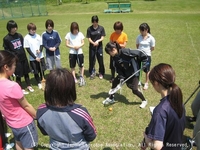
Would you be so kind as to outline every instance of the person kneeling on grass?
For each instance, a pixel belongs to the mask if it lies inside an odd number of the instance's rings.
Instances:
[[[46,83],[44,95],[46,103],[41,105],[38,109],[37,116],[38,126],[41,132],[45,135],[49,135],[50,139],[50,149],[59,149],[89,150],[89,142],[93,141],[96,137],[96,130],[91,117],[86,108],[81,105],[75,104],[74,102],[76,99],[76,90],[75,85],[74,78],[71,72],[66,69],[62,69],[56,68],[58,69],[52,70],[46,79]]]
[[[113,59],[115,68],[117,73],[118,73],[117,77],[115,77],[113,82],[112,83],[112,89],[116,87],[122,80],[125,80],[137,71],[138,71],[138,67],[141,62],[143,62],[143,66],[145,66],[146,61],[147,63],[147,58],[146,54],[139,50],[133,50],[126,48],[121,48],[119,44],[116,42],[108,42],[105,48],[106,53],[110,55]],[[145,108],[146,104],[147,106],[147,101],[144,97],[142,93],[138,90],[139,74],[140,73],[136,73],[136,75],[135,75],[126,82],[127,86],[132,90],[133,94],[137,95],[142,101],[140,108]],[[104,103],[102,104],[111,104],[115,102],[114,98],[114,94],[112,94],[102,102]]]

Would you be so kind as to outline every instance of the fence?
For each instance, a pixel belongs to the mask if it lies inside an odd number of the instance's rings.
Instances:
[[[31,16],[39,16],[48,15],[46,8],[45,0],[6,0],[4,1],[0,1],[0,13],[1,19],[12,18],[30,17]]]

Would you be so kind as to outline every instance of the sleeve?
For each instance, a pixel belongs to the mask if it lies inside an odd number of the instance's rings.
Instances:
[[[90,142],[94,140],[96,137],[96,129],[93,123],[93,121],[90,115],[85,107],[79,107],[81,108],[77,108],[73,110],[72,111],[72,112],[68,114],[72,117],[72,118],[79,126],[83,131],[83,134],[86,140],[86,141]]]
[[[113,39],[113,32],[110,36],[110,41],[114,42]]]
[[[7,40],[5,39],[7,38],[3,38],[3,44],[4,50],[8,50],[9,52],[9,46],[7,45],[9,45]]]
[[[104,27],[102,27],[102,31],[101,36],[104,36],[105,38],[106,35]]]
[[[143,64],[143,66],[145,66],[148,60],[148,58],[145,52],[141,50],[135,49],[137,50],[129,50],[129,52],[127,52],[127,55],[131,56],[129,57],[133,57],[137,58],[136,61],[137,59],[137,63],[138,63],[142,62]]]
[[[81,38],[82,40],[86,38],[85,37],[82,32],[80,32],[81,34]]]
[[[155,140],[163,141],[164,139],[165,132],[166,126],[167,117],[163,115],[160,114],[162,113],[153,113],[153,114],[150,124],[149,123],[147,134],[148,138]]]
[[[49,109],[47,109],[45,104],[41,104],[38,109],[36,115],[37,121],[37,125],[43,135],[49,135],[47,133],[42,126],[42,115]]]
[[[155,47],[155,38],[152,36],[150,43],[150,47]]]
[[[48,47],[47,42],[44,32],[42,35],[42,42],[43,46],[47,49],[49,49],[49,45]]]
[[[27,37],[28,36],[25,36],[24,41],[23,47],[25,48],[29,48],[30,47],[29,44]]]
[[[137,36],[136,40],[136,44],[139,44],[139,36]]]
[[[61,39],[57,31],[56,38],[56,43],[54,47],[57,48],[58,48],[61,42]]]
[[[128,37],[126,33],[124,33],[124,42],[128,42]]]
[[[87,32],[86,37],[89,38],[90,38],[90,26],[87,30]]]
[[[31,48],[26,48],[26,49],[30,56],[31,55],[35,60],[36,58],[36,57],[32,52],[30,49]]]
[[[20,85],[15,82],[12,83],[13,85],[9,96],[14,99],[19,100],[24,96],[20,86],[18,86]]]

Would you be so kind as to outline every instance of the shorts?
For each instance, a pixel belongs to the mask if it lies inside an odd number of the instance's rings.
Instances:
[[[26,58],[25,60],[17,62],[15,71],[15,75],[18,77],[22,77],[26,74],[28,74],[31,70],[29,66],[28,60]]]
[[[82,54],[78,54],[78,57],[77,54],[69,54],[69,60],[70,68],[75,68],[76,66],[76,62],[81,69],[84,65],[84,55]]]
[[[30,124],[24,127],[20,128],[14,128],[10,127],[14,135],[15,140],[21,142],[22,146],[25,148],[32,148],[36,146],[37,146],[38,142],[38,135],[36,126],[33,120]]]
[[[147,56],[148,60],[147,61],[148,64],[144,70],[145,74],[146,73],[150,71],[151,61],[151,56]]]
[[[36,60],[34,61],[30,61],[30,65],[33,73],[36,74],[38,74],[40,71],[40,64],[41,62],[42,71],[45,71],[46,69],[46,65],[43,57],[42,59],[41,57],[40,62],[36,61]]]
[[[55,65],[55,68],[61,68],[61,64],[60,55],[56,55],[54,56],[46,56],[46,66],[48,70],[53,70]]]

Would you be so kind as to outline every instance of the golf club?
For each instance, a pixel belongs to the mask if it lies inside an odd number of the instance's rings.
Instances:
[[[127,81],[134,76],[139,72],[145,68],[148,63],[146,63],[146,64],[142,66],[142,68],[138,70],[130,76],[125,80],[124,81],[119,83],[115,88],[109,90],[109,95],[111,95],[115,93],[120,89],[122,88],[120,87],[122,87],[125,82],[126,84],[126,80]]]

